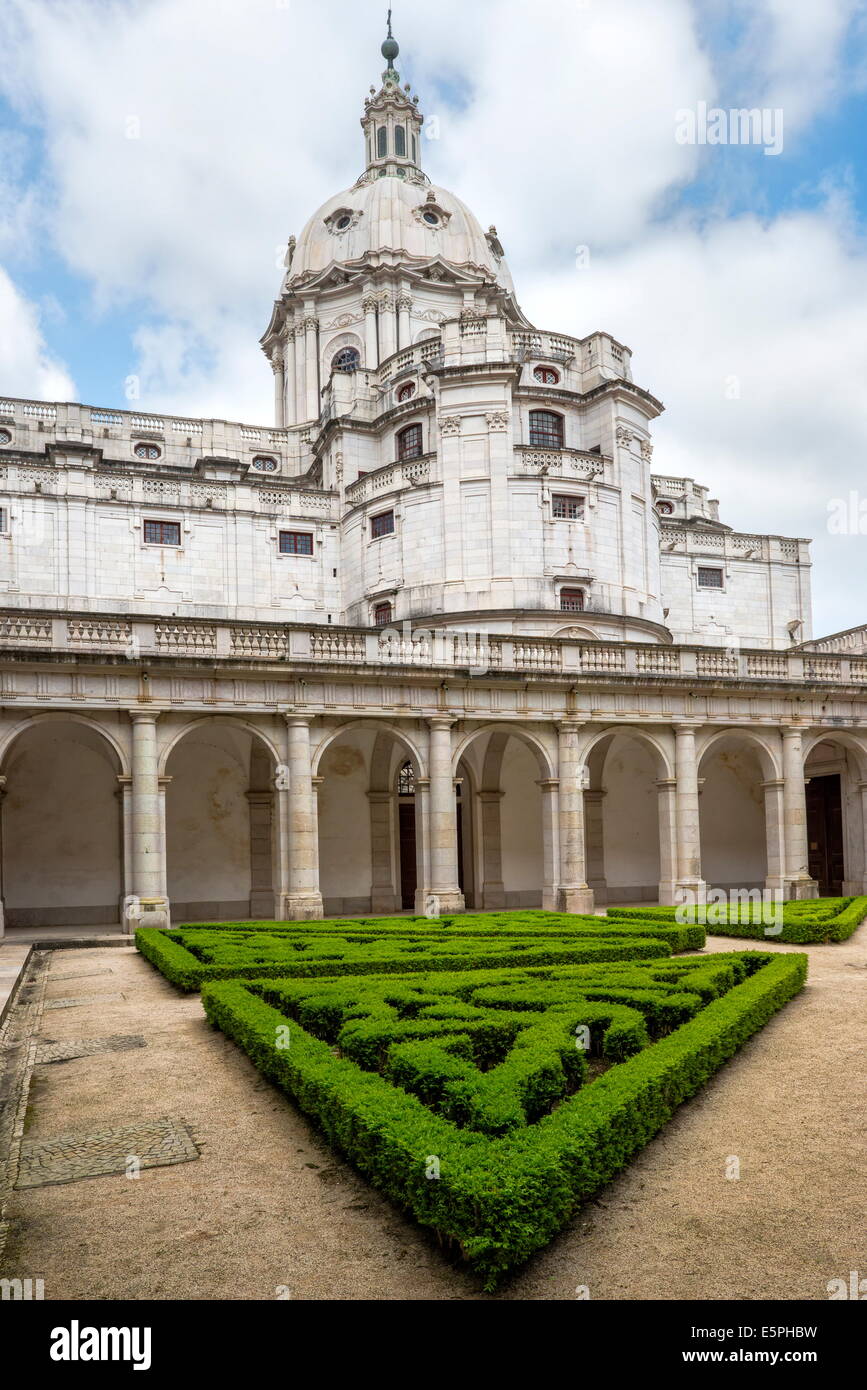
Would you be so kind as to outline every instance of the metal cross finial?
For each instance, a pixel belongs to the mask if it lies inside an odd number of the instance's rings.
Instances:
[[[393,37],[392,32],[392,10],[393,9],[389,8],[388,13],[388,36],[389,38]]]

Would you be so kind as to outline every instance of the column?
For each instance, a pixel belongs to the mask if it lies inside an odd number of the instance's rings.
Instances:
[[[501,790],[481,790],[478,794],[481,811],[482,863],[483,880],[482,889],[482,907],[486,910],[502,910],[506,907],[502,868],[501,829],[500,804],[504,794]]]
[[[156,725],[158,713],[131,710],[132,732],[132,769],[130,804],[131,816],[130,849],[132,881],[124,901],[124,916],[130,930],[135,924],[144,927],[168,927],[170,923],[170,905],[166,894],[165,835],[159,772]]]
[[[398,320],[398,348],[402,349],[411,346],[411,322],[412,298],[408,291],[402,288],[397,300]]]
[[[294,425],[297,420],[296,375],[294,327],[290,324],[285,343],[284,354],[284,382],[285,386],[284,407],[284,424],[288,426]]]
[[[594,904],[593,893],[586,881],[584,813],[583,764],[578,751],[578,736],[581,725],[575,722],[565,721],[559,725],[559,873],[558,908],[564,912],[580,914],[592,913]]]
[[[295,322],[294,328],[290,326],[295,346],[295,376],[296,386],[295,391],[296,399],[295,403],[296,425],[304,422],[306,408],[306,360],[304,332],[300,319]]]
[[[424,915],[431,895],[431,869],[430,836],[431,786],[430,779],[417,777],[415,781],[416,853],[417,882],[414,907],[417,915]]]
[[[318,869],[318,811],[311,770],[309,716],[287,714],[288,824],[288,890],[284,897],[283,914],[287,920],[319,919],[323,914]]]
[[[861,796],[862,828],[860,876],[860,886],[857,890],[859,894],[867,894],[867,781],[860,781],[858,785]]]
[[[587,882],[594,894],[594,902],[598,905],[607,903],[607,882],[605,877],[603,803],[606,792],[601,789],[593,789],[584,791],[584,802]]]
[[[283,351],[281,347],[277,346],[273,350],[271,362],[274,379],[275,405],[275,426],[282,429],[285,425],[285,371]]]
[[[810,877],[807,832],[804,763],[801,727],[788,726],[783,729],[783,769],[784,781],[783,798],[786,876],[785,895],[793,900],[817,897],[819,885]]]
[[[6,792],[6,776],[0,776],[0,940],[2,940],[5,934],[5,912],[3,892],[2,875],[3,854],[2,847],[2,805]]]
[[[378,915],[390,914],[401,909],[395,883],[395,875],[392,808],[395,800],[392,792],[387,790],[372,790],[367,792],[370,812],[371,854],[372,858],[371,897],[371,913]]]
[[[761,782],[764,795],[764,803],[766,842],[767,874],[765,884],[766,889],[786,893],[786,856],[784,832],[784,795],[785,783],[784,779],[773,779]]]
[[[704,901],[707,886],[702,879],[699,808],[699,790],[695,744],[696,726],[680,725],[675,728],[676,760],[677,860],[678,864],[677,891],[684,901]]]
[[[377,332],[377,299],[375,294],[371,292],[366,292],[362,300],[362,308],[364,315],[365,347],[365,367],[369,370],[376,368],[379,362]]]
[[[394,296],[389,290],[381,295],[379,302],[379,327],[380,361],[384,361],[396,351],[395,332],[396,327],[395,316],[395,303]]]
[[[677,781],[673,778],[657,779],[660,876],[658,892],[659,904],[674,905],[677,899],[678,862],[677,857],[677,805],[676,801]]]
[[[304,319],[306,371],[306,420],[315,421],[319,419],[321,403],[319,392],[318,331],[319,324],[313,312],[307,312]]]
[[[464,899],[459,887],[456,804],[452,760],[451,728],[454,721],[451,717],[436,717],[428,721],[430,726],[429,761],[430,783],[430,896],[435,899],[438,913],[464,911]]]
[[[549,911],[556,911],[558,904],[559,851],[559,803],[558,799],[559,787],[559,778],[542,779],[536,784],[540,787],[541,797],[543,864],[542,908]]]
[[[275,902],[272,869],[272,817],[274,793],[269,790],[250,790],[247,794],[250,834],[250,858],[251,886],[249,912],[253,920],[273,919],[275,914]]]

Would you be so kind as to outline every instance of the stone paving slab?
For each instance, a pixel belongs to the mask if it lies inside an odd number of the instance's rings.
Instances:
[[[61,1062],[103,1053],[130,1050],[147,1046],[146,1039],[141,1035],[113,1035],[102,1038],[73,1039],[62,1042],[47,1040],[40,1041],[35,1058],[35,1065]]]
[[[50,978],[52,983],[56,981],[111,975],[115,973],[110,967],[87,970],[79,970],[71,972],[65,972],[57,973],[52,970]]]
[[[183,1119],[164,1117],[125,1126],[109,1128],[90,1134],[66,1134],[50,1140],[22,1140],[16,1188],[31,1188],[75,1182],[86,1178],[126,1173],[131,1159],[136,1159],[140,1168],[166,1166],[198,1159],[199,1152]]]
[[[98,1003],[123,1001],[125,997],[122,993],[107,993],[81,996],[64,997],[47,1000],[44,1007],[46,1011],[51,1010],[76,1007]]]
[[[12,945],[4,940],[0,942],[0,1023],[4,1019],[30,955],[31,947],[25,943]]]

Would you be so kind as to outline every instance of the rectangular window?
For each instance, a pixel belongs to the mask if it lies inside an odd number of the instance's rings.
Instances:
[[[395,528],[394,511],[388,511],[377,515],[371,518],[371,535],[374,539],[383,537],[394,533]]]
[[[552,514],[555,519],[577,520],[583,519],[584,511],[584,497],[565,494],[552,494]]]
[[[281,554],[291,554],[312,556],[314,552],[313,537],[312,533],[289,531],[279,531],[279,550]]]
[[[563,588],[560,592],[560,610],[566,612],[584,612],[585,600],[584,590],[575,588]]]
[[[180,523],[156,520],[144,520],[144,541],[148,544],[179,547],[181,543],[181,530]]]
[[[8,530],[8,512],[7,508],[3,507],[0,510],[0,533],[6,533]]]
[[[702,567],[698,567],[697,574],[698,587],[706,588],[719,589],[723,589],[723,572],[721,568]]]

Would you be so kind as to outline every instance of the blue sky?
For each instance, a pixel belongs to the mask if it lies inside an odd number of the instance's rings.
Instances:
[[[394,8],[401,69],[442,131],[423,146],[427,172],[468,200],[484,225],[497,223],[526,313],[539,325],[579,335],[605,327],[633,347],[636,378],[666,402],[654,456],[657,471],[695,477],[720,497],[723,518],[738,528],[815,536],[817,629],[839,629],[860,621],[867,536],[828,536],[827,513],[834,498],[861,484],[867,436],[865,381],[867,29],[864,0],[735,0],[714,5],[677,0],[539,0],[539,4],[407,0]],[[141,408],[259,420],[270,418],[272,377],[257,345],[279,283],[278,250],[326,197],[352,182],[361,168],[360,104],[381,70],[384,6],[334,0],[7,0],[0,23],[0,393],[124,406],[129,377],[137,379]],[[689,147],[674,141],[675,111],[699,104],[782,108],[785,146],[777,158],[744,146]],[[576,271],[577,246],[590,247],[589,269]],[[734,377],[740,392],[732,403],[722,385]]]

